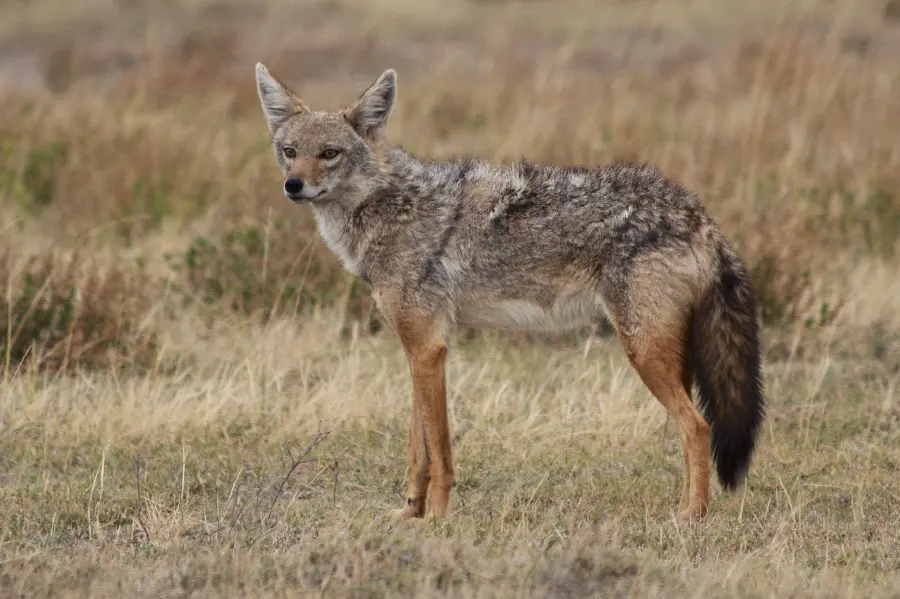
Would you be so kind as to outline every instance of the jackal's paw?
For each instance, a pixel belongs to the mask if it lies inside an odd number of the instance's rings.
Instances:
[[[388,520],[393,524],[413,519],[424,517],[424,510],[417,506],[411,503],[407,503],[403,508],[392,510],[389,514]]]
[[[679,520],[686,523],[690,522],[695,523],[701,521],[707,516],[708,510],[708,506],[705,504],[697,504],[693,505],[689,505],[679,512]]]

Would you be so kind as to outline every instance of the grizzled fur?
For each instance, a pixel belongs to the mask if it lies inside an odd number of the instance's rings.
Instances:
[[[428,465],[433,475],[446,474],[452,482],[452,463],[434,438],[446,424],[428,430],[428,401],[446,401],[427,390],[443,384],[443,373],[427,375],[415,371],[416,356],[445,343],[452,325],[539,330],[563,330],[609,318],[641,378],[679,422],[686,453],[686,475],[682,506],[689,516],[706,514],[705,465],[690,463],[703,446],[712,452],[721,483],[732,490],[747,472],[764,412],[755,299],[747,269],[696,198],[652,166],[629,164],[563,168],[523,163],[501,166],[470,158],[439,164],[418,158],[384,141],[384,131],[396,97],[396,73],[387,70],[352,106],[338,113],[314,112],[259,64],[256,78],[277,161],[285,176],[303,181],[303,193],[289,197],[297,203],[309,203],[326,243],[348,270],[370,283],[380,308],[397,329],[410,356],[418,402],[425,402],[423,452],[414,446],[418,434],[414,403],[413,439],[411,461],[412,472],[409,506],[420,500],[431,477],[421,474]],[[689,398],[695,381],[705,421],[697,417]],[[416,506],[407,516],[422,515]],[[442,364],[443,353],[432,364]]]

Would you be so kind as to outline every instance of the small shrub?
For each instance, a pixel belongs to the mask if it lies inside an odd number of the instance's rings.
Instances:
[[[147,225],[155,229],[162,223],[163,219],[175,212],[172,206],[173,186],[170,180],[163,179],[156,181],[136,180],[133,186],[132,202],[133,206],[131,213],[145,215],[147,219]],[[126,229],[121,232],[126,237],[130,230]]]
[[[302,231],[293,230],[285,220],[276,220],[271,227],[250,226],[227,231],[216,238],[195,237],[184,251],[166,257],[173,274],[172,286],[187,301],[198,301],[204,304],[224,306],[232,312],[260,315],[264,320],[272,316],[304,313],[316,305],[325,305],[346,301],[349,315],[361,317],[371,312],[371,301],[363,283],[345,273],[335,257],[320,248],[316,238]]]
[[[52,204],[56,190],[57,177],[64,165],[68,155],[68,144],[64,142],[55,142],[30,148],[23,157],[19,157],[17,145],[10,139],[0,140],[0,191],[6,196],[15,199],[21,207],[31,212],[37,212]]]
[[[889,259],[894,257],[900,236],[900,197],[881,187],[875,189],[869,194],[866,204],[861,208],[869,217],[862,222],[863,234],[867,248],[871,251]]]
[[[119,268],[104,270],[95,267],[83,267],[77,254],[68,259],[63,259],[53,253],[30,257],[22,266],[16,266],[9,252],[5,251],[0,256],[0,274],[7,283],[6,292],[0,298],[0,357],[7,368],[14,369],[26,362],[35,364],[39,370],[52,371],[78,366],[90,368],[126,364],[138,366],[149,364],[155,355],[156,340],[153,334],[140,332],[139,323],[151,306],[148,280],[141,271]]]
[[[64,164],[68,153],[68,145],[63,142],[54,142],[46,146],[35,148],[29,151],[21,177],[25,189],[28,195],[28,202],[27,207],[34,209],[44,208],[52,203],[56,188],[56,177]]]
[[[808,285],[809,279],[809,271],[798,272],[782,267],[776,259],[771,256],[764,255],[753,265],[751,272],[755,291],[762,321],[766,324],[785,324],[796,319],[796,308],[795,301]]]
[[[770,255],[764,255],[754,265],[751,272],[762,322],[767,325],[785,325],[797,322],[800,317],[806,315],[802,323],[808,328],[822,327],[832,323],[845,302],[840,300],[834,305],[816,298],[809,293],[811,285],[809,270],[800,270],[800,265],[781,262]]]

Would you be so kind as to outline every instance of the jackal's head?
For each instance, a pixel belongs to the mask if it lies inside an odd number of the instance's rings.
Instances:
[[[270,133],[277,162],[285,177],[283,188],[286,196],[295,203],[353,200],[358,197],[377,170],[377,155],[396,96],[396,73],[391,69],[387,70],[350,106],[334,112],[312,111],[293,91],[271,74],[263,64],[257,63],[256,68],[257,89]]]

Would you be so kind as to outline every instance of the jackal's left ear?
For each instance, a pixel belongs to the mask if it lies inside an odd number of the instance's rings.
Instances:
[[[258,95],[269,127],[270,133],[274,133],[283,122],[291,116],[307,111],[308,109],[301,99],[290,90],[283,83],[270,73],[268,69],[261,63],[257,63],[255,68]]]
[[[393,69],[388,69],[344,112],[345,118],[362,137],[374,140],[380,139],[384,134],[397,94],[397,75]]]

